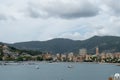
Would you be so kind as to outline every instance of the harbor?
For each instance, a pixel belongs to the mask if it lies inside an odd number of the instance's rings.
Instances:
[[[108,80],[108,78],[112,75],[117,72],[120,73],[120,67],[113,64],[103,64],[89,63],[91,64],[85,63],[80,63],[64,62],[55,62],[51,63],[47,62],[35,62],[33,65],[33,62],[24,62],[22,63],[16,63],[12,64],[14,63],[9,64],[11,63],[4,65],[0,65],[0,76],[2,80],[62,80],[60,79],[65,80],[86,80],[90,79],[91,80],[95,80],[99,78],[99,79],[104,80]]]

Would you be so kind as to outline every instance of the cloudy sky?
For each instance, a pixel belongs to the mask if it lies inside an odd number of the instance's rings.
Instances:
[[[83,40],[91,37],[95,35],[103,36],[106,35],[120,36],[120,0],[0,0],[0,42],[5,42],[10,43],[28,41],[42,41],[51,39],[56,38],[67,38],[75,40]]]

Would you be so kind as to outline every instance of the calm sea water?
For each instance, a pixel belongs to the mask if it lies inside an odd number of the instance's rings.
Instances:
[[[120,73],[120,66],[118,66],[110,64],[97,64],[91,63],[93,64],[81,63],[47,63],[43,62],[41,63],[37,63],[34,65],[30,65],[24,64],[26,65],[18,64],[20,65],[15,64],[11,65],[0,65],[0,80],[107,80],[109,76],[110,76],[117,72]],[[70,65],[74,66],[72,68],[68,68],[69,64]],[[39,69],[36,69],[36,66],[39,66]]]

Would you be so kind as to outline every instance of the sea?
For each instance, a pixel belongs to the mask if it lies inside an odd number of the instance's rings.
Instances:
[[[47,62],[24,62],[20,63],[14,63],[4,64],[0,65],[0,80],[108,80],[108,77],[112,76],[116,73],[120,73],[120,66],[116,66],[115,64],[106,64],[90,63],[83,63],[75,62],[77,63],[69,62],[55,62],[51,63]]]

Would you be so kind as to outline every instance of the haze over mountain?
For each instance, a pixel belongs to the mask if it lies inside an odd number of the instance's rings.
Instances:
[[[120,37],[112,36],[95,36],[88,39],[84,40],[75,40],[60,38],[58,38],[46,41],[36,41],[22,42],[11,44],[7,44],[10,46],[20,49],[33,50],[37,50],[45,52],[58,53],[64,53],[73,52],[78,53],[79,49],[85,48],[86,50],[87,48],[88,53],[93,54],[95,53],[95,48],[98,47],[99,47],[100,52],[120,52]]]

